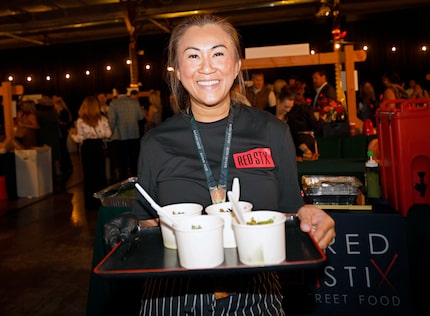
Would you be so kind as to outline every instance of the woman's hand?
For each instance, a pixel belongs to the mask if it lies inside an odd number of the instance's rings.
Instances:
[[[300,227],[302,231],[310,233],[318,244],[322,249],[326,249],[333,241],[336,235],[335,228],[335,223],[332,217],[331,217],[324,211],[320,209],[313,205],[303,205],[298,211],[297,215],[300,220]]]
[[[137,217],[130,212],[126,212],[116,217],[108,223],[104,224],[104,239],[106,244],[112,248],[116,246],[120,242],[127,242],[129,239],[131,234],[137,232],[139,229],[139,221]]]

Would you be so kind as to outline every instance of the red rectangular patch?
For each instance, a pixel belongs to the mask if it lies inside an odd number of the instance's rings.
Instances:
[[[271,154],[270,148],[258,148],[246,152],[233,154],[234,163],[236,168],[269,168],[274,167],[274,163]]]

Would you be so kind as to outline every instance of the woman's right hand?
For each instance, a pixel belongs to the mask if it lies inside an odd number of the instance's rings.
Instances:
[[[127,212],[116,217],[108,223],[104,224],[104,239],[106,244],[112,248],[116,246],[120,242],[127,242],[129,239],[131,234],[139,230],[139,221],[135,214],[130,213],[132,212]]]

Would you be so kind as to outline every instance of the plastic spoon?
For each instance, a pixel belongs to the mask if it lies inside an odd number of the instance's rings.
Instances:
[[[169,226],[174,229],[175,220],[172,215],[168,212],[164,211],[161,206],[157,204],[138,182],[134,184],[137,189],[142,195],[150,204],[157,213],[165,217],[164,222]]]
[[[245,225],[246,223],[246,221],[244,217],[241,209],[239,205],[239,203],[235,198],[232,191],[228,191],[227,193],[229,200],[232,204],[232,209],[236,216],[239,221],[239,224]]]
[[[232,192],[234,197],[236,201],[239,201],[240,197],[240,189],[239,178],[235,177],[233,180],[232,188]]]

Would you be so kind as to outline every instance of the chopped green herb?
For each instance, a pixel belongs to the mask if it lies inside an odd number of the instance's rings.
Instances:
[[[271,218],[267,220],[261,221],[256,221],[254,217],[252,217],[250,221],[245,224],[250,225],[257,225],[270,224],[274,222],[275,221]]]
[[[172,211],[172,215],[178,215],[185,214],[185,212],[181,211]]]

